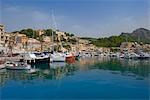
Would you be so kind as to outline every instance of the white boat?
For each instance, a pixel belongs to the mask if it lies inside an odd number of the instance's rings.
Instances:
[[[65,62],[66,61],[66,57],[64,53],[58,53],[54,52],[53,55],[52,53],[50,58],[52,58],[52,61],[55,62]]]
[[[125,53],[125,54],[124,58],[129,59],[133,59],[141,57],[137,54],[133,52],[131,53]]]
[[[29,65],[25,62],[19,62],[11,61],[7,61],[5,64],[6,69],[19,70],[27,70],[31,69],[31,66]]]
[[[137,58],[142,59],[150,58],[150,55],[149,54],[144,52],[140,52],[139,55],[140,56]]]

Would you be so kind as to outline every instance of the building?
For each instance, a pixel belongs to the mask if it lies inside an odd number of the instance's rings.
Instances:
[[[14,39],[16,47],[15,48],[20,50],[25,49],[27,49],[27,45],[28,37],[24,34],[17,33],[13,33],[14,37]]]
[[[36,33],[37,36],[40,36],[44,34],[44,30],[37,30]]]
[[[4,30],[4,26],[2,25],[0,25],[0,45],[4,45],[5,44],[4,37],[5,35]]]
[[[57,39],[58,41],[62,41],[62,39],[68,40],[66,39],[68,39],[68,35],[67,37],[65,33],[66,32],[56,31]]]
[[[81,39],[80,39],[77,41],[81,44],[89,44],[91,42],[89,40]]]
[[[120,46],[120,51],[123,52],[127,52],[125,51],[131,52],[135,52],[138,45],[139,48],[139,45],[135,43],[131,42],[123,42]]]
[[[23,44],[23,45],[27,43],[28,39],[28,38],[25,34],[21,34],[17,33],[15,35],[15,40],[16,44],[19,43]]]
[[[28,46],[27,44],[28,51],[39,51],[41,49],[41,45],[40,41],[37,40],[32,38],[29,38],[27,42]]]
[[[146,52],[150,52],[150,44],[144,44],[142,47],[142,49]]]

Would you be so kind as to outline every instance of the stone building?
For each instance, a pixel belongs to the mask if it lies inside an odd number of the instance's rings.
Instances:
[[[123,42],[120,46],[120,51],[123,52],[127,52],[125,51],[131,52],[135,52],[136,50],[141,48],[142,47],[138,44],[133,42]]]
[[[27,42],[28,46],[27,44],[28,51],[40,51],[41,45],[40,41],[37,40],[32,38],[29,38]]]

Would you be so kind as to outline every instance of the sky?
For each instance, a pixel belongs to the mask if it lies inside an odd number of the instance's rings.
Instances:
[[[144,28],[150,29],[150,4],[149,0],[0,0],[0,24],[3,24],[5,27],[5,31],[10,32],[14,31],[28,28],[39,29],[56,28],[62,31],[73,33],[78,36],[87,37],[106,37],[114,35],[118,35],[122,33],[123,32],[131,32],[136,29],[141,27]],[[55,21],[53,20],[52,15],[54,15]],[[56,26],[53,24],[56,23]]]

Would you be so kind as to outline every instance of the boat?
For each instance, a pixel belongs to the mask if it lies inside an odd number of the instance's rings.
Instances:
[[[66,58],[67,59],[75,59],[76,57],[75,53],[67,53],[65,54]]]
[[[17,70],[27,70],[31,69],[31,66],[26,63],[27,62],[23,62],[11,61],[7,61],[5,64],[6,69]]]
[[[54,32],[55,31],[58,29],[55,29],[56,28],[56,24],[55,17],[52,11],[52,21],[53,21],[55,25],[54,24],[54,31],[52,30],[52,51],[50,57],[52,62],[65,62],[66,61],[66,57],[64,53],[61,53],[54,50]],[[61,41],[59,41],[61,45],[62,48],[62,44]]]
[[[24,58],[25,58],[26,61],[27,59],[27,63],[30,64],[44,63],[49,63],[51,61],[50,56],[50,55],[39,52],[34,52],[36,53],[26,53]]]
[[[81,57],[81,56],[80,52],[76,53],[75,54],[75,60],[79,60]]]
[[[146,59],[150,58],[150,55],[149,54],[144,52],[140,52],[139,55],[138,59]]]
[[[53,52],[50,57],[51,57],[52,61],[55,62],[65,62],[66,61],[66,57],[64,53]]]
[[[118,57],[119,55],[119,53],[116,53],[110,52],[109,56],[112,57]]]
[[[130,53],[125,53],[124,58],[129,59],[136,59],[140,57],[137,53],[132,52]]]

